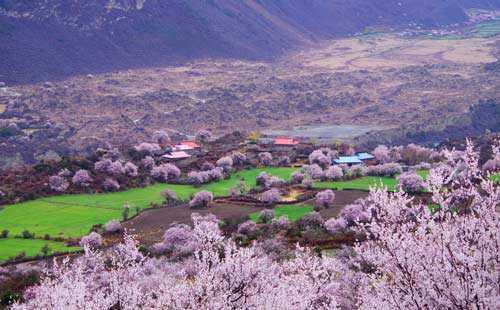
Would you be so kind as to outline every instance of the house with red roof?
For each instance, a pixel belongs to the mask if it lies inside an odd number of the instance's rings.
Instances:
[[[274,145],[277,146],[295,146],[299,144],[299,140],[298,142],[296,139],[284,137],[274,138]]]

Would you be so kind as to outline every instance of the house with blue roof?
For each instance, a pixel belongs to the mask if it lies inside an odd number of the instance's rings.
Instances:
[[[333,161],[337,164],[346,164],[350,166],[353,165],[361,164],[363,163],[361,159],[356,155],[352,156],[341,156]]]
[[[341,156],[333,161],[337,164],[346,164],[350,166],[354,165],[363,164],[363,163],[374,159],[373,155],[369,153],[364,152],[362,153],[358,153],[352,156]]]

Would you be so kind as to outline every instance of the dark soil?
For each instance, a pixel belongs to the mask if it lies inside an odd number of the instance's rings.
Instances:
[[[184,206],[146,210],[136,217],[124,224],[125,229],[136,236],[141,243],[150,244],[160,241],[166,229],[173,223],[177,223],[192,224],[191,217],[191,213],[208,214],[213,214],[220,219],[236,219],[244,217],[251,213],[261,211],[263,207],[247,203],[241,203],[235,204],[218,199],[210,209],[194,209]],[[320,212],[325,219],[332,217],[337,216],[345,205],[352,203],[357,199],[367,197],[367,192],[351,190],[335,191],[336,196],[334,206],[326,210]],[[308,201],[309,205],[314,201]]]

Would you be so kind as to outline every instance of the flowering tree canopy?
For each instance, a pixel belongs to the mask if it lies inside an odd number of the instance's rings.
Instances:
[[[62,192],[66,191],[69,186],[69,182],[63,177],[58,175],[54,175],[49,177],[49,185],[51,189],[57,192]]]
[[[106,178],[103,183],[102,185],[105,191],[111,192],[116,191],[118,191],[120,188],[120,184],[114,179],[110,178]]]
[[[90,234],[81,238],[80,245],[81,246],[85,248],[89,248],[94,249],[101,247],[103,242],[101,235],[95,232],[91,232]]]
[[[90,176],[90,175],[87,170],[81,169],[82,170],[78,170],[74,175],[72,179],[72,183],[78,186],[84,187],[88,187],[92,181],[92,179]]]
[[[397,177],[397,180],[399,185],[405,192],[412,193],[416,193],[421,192],[424,188],[424,181],[422,177],[418,175],[413,171],[409,171],[402,174]]]
[[[266,152],[261,152],[263,153],[259,153],[258,157],[261,164],[265,166],[270,166],[272,163],[273,158],[271,154],[272,153]]]
[[[193,208],[208,208],[212,202],[213,200],[213,196],[211,192],[206,191],[203,191],[196,193],[191,201],[190,200],[189,206]]]
[[[281,199],[281,195],[279,190],[273,188],[263,193],[262,194],[260,198],[261,201],[266,204],[272,205],[280,201]]]
[[[342,168],[338,166],[330,166],[324,173],[324,177],[328,180],[337,180],[341,179],[344,175]]]
[[[173,180],[177,180],[180,176],[181,172],[179,168],[173,164],[168,163],[170,164],[163,164],[159,166],[155,167],[151,170],[151,176],[155,179],[162,182],[168,182]]]
[[[158,130],[160,131],[155,131],[152,136],[152,138],[153,142],[163,146],[169,143],[170,142],[170,138],[166,131],[162,130]]]
[[[261,211],[259,215],[259,220],[263,223],[268,223],[275,217],[275,213],[274,210],[269,209],[265,209]]]
[[[210,131],[206,130],[200,130],[196,133],[195,140],[201,143],[205,143],[209,142],[212,137],[212,133]]]
[[[331,207],[333,204],[335,198],[335,194],[332,190],[328,189],[318,192],[315,197],[315,206],[318,210]]]
[[[388,147],[384,145],[379,145],[373,150],[373,154],[375,158],[378,162],[382,163],[386,163],[390,161],[391,157],[390,156],[390,152]]]
[[[314,150],[309,156],[309,161],[311,165],[314,164],[316,164],[324,168],[328,167],[331,163],[331,158],[324,154],[322,150]]]

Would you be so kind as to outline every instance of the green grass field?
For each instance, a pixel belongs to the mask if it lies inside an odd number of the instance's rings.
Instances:
[[[68,252],[80,250],[80,247],[69,247],[64,244],[65,243],[44,240],[34,239],[22,239],[9,238],[5,239],[0,239],[0,262],[16,256],[24,251],[27,257],[32,257],[41,254],[41,249],[47,244],[49,248],[48,254],[52,254],[58,252]]]
[[[229,179],[214,183],[207,184],[198,188],[188,185],[157,184],[144,188],[137,188],[121,192],[97,194],[64,195],[38,199],[18,204],[5,206],[0,212],[0,230],[8,229],[11,235],[19,235],[24,230],[28,230],[40,237],[45,234],[49,234],[53,237],[59,236],[68,237],[77,237],[87,234],[93,224],[103,224],[112,219],[121,219],[122,206],[127,203],[131,206],[131,215],[135,213],[137,209],[149,208],[150,203],[158,203],[162,201],[160,194],[164,189],[170,189],[176,192],[179,198],[187,199],[193,194],[202,190],[207,190],[213,192],[215,196],[226,196],[230,188],[236,185],[241,179],[245,180],[247,187],[251,188],[255,186],[255,177],[262,171],[287,179],[295,168],[268,168],[261,169],[244,170],[234,174]]]
[[[500,183],[500,174],[493,174],[495,175],[491,175],[490,178],[494,183]]]
[[[286,214],[291,221],[296,221],[302,218],[304,215],[313,211],[313,207],[308,205],[300,204],[295,205],[291,205],[279,206],[274,209],[276,218],[278,218]],[[251,221],[258,222],[259,214],[261,212],[256,212],[249,215]]]
[[[314,188],[328,188],[340,190],[348,189],[359,190],[369,190],[370,187],[386,187],[390,191],[395,191],[397,186],[397,182],[396,178],[386,177],[367,176],[348,181],[342,181],[320,182],[315,183]],[[425,179],[428,174],[428,170],[421,170],[416,173]]]

